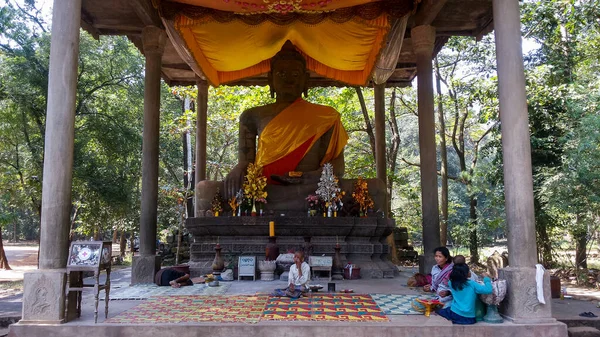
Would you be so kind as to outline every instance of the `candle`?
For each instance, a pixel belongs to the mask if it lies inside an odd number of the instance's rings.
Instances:
[[[339,243],[339,240],[337,234],[336,237],[336,243]]]
[[[270,221],[269,224],[269,236],[273,237],[274,235],[275,237],[274,222],[275,221]]]

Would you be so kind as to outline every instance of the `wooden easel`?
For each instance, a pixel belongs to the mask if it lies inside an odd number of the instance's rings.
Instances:
[[[81,311],[82,291],[86,288],[93,288],[93,292],[95,297],[95,305],[94,320],[97,324],[98,313],[99,291],[105,290],[105,318],[108,318],[108,311],[110,287],[110,276],[112,260],[111,256],[112,250],[112,243],[109,241],[76,241],[71,243],[67,265],[67,274],[66,295],[67,299],[66,312],[66,320],[68,321],[76,317],[81,317]],[[90,271],[94,273],[94,284],[85,284],[83,280],[83,272]],[[100,284],[99,279],[101,271],[106,271],[106,279],[104,284]]]

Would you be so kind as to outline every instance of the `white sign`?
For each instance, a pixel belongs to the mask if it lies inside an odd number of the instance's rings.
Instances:
[[[309,259],[309,265],[312,267],[331,267],[332,265],[332,257],[330,256],[310,256]]]
[[[255,278],[256,262],[256,256],[239,256],[238,269],[238,281],[241,276],[249,276],[253,277],[254,280]]]

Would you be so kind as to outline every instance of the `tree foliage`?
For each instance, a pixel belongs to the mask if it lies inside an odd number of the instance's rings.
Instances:
[[[525,61],[534,181],[536,224],[540,260],[549,266],[553,259],[552,249],[568,234],[575,239],[580,253],[593,237],[600,221],[600,79],[600,33],[598,15],[599,1],[529,0],[522,4],[522,30],[531,51],[525,55]],[[80,48],[76,110],[72,221],[73,238],[90,237],[105,239],[115,230],[128,233],[136,232],[139,226],[143,116],[144,58],[128,38],[103,36],[98,41],[82,31],[80,35]],[[438,55],[439,77],[442,84],[439,105],[445,127],[437,128],[439,141],[442,131],[447,141],[448,219],[449,240],[456,246],[468,247],[475,261],[481,247],[504,235],[505,227],[502,158],[494,39],[491,34],[478,41],[464,37],[452,37]],[[4,0],[0,12],[0,221],[3,237],[13,240],[36,239],[39,234],[43,174],[45,126],[50,40],[48,23],[33,1]],[[422,240],[419,159],[417,94],[416,83],[411,87],[386,89],[386,142],[388,190],[392,197],[389,206],[398,226],[409,227],[415,242]],[[196,117],[194,105],[183,107],[185,100],[195,101],[198,90],[192,87],[169,88],[164,83],[161,88],[158,230],[173,231],[181,222],[181,198],[191,198],[189,168],[184,163],[184,154],[189,153],[182,136],[191,134],[191,147],[195,149]],[[237,162],[238,118],[248,108],[273,102],[266,87],[222,87],[208,89],[207,179],[221,181]],[[375,177],[374,130],[374,88],[310,88],[307,100],[336,107],[350,136],[345,152],[346,178]],[[584,266],[586,256],[578,254],[577,264]]]

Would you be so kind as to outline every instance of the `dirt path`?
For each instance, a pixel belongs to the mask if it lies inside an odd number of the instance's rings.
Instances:
[[[0,270],[0,298],[4,298],[8,296],[12,296],[18,294],[22,291],[22,286],[23,274],[28,271],[37,269],[37,262],[38,246],[31,243],[22,243],[16,244],[4,243],[4,249],[10,266],[13,270]]]

